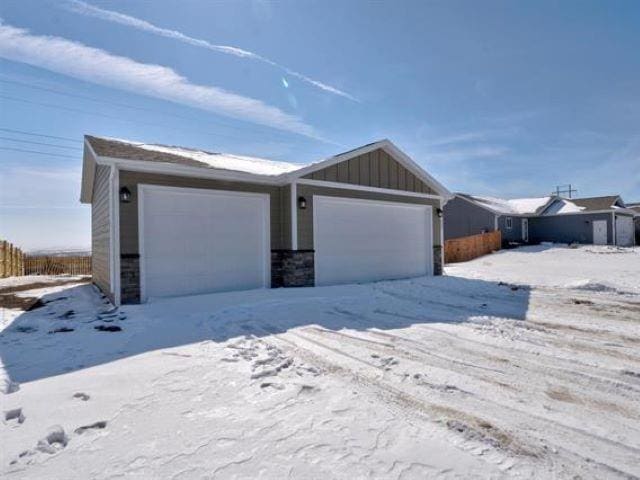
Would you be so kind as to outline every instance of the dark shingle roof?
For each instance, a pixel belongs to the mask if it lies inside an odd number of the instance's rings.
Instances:
[[[122,140],[85,135],[85,139],[98,156],[122,159],[148,162],[177,164],[185,166],[211,169],[228,170],[267,176],[275,176],[302,168],[305,165],[270,160],[261,158],[214,152],[210,152],[188,148],[164,145],[138,143]]]
[[[575,199],[570,199],[570,201],[579,206],[584,208],[584,211],[589,211],[606,210],[611,208],[619,197],[617,196],[603,196],[601,197],[594,197]]]

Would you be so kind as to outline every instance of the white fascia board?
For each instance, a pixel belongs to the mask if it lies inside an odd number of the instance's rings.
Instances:
[[[414,192],[367,186],[336,182],[307,179],[298,179],[295,183],[302,185],[306,185],[327,188],[331,188],[347,190],[363,191],[375,193],[409,197],[425,198],[430,199],[443,200],[443,197],[439,195],[427,194],[418,192]]]
[[[230,171],[218,169],[208,169],[163,162],[149,162],[116,158],[111,157],[97,156],[96,163],[103,165],[115,165],[121,170],[192,177],[206,179],[217,179],[221,180],[272,185],[282,185],[279,176],[269,177],[242,172]]]
[[[83,161],[81,179],[81,185],[80,202],[89,204],[92,203],[93,193],[93,185],[95,176],[95,172],[97,160],[97,155],[86,138],[85,137],[84,142]]]
[[[385,139],[350,151],[310,165],[284,175],[289,181],[293,181],[309,174],[376,150],[381,148],[419,179],[434,189],[440,196],[447,200],[453,197],[453,194],[396,146],[389,139]]]

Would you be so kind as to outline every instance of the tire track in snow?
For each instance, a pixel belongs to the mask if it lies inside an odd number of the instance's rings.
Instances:
[[[485,403],[484,408],[478,409],[484,412],[493,410],[493,415],[504,416],[498,414],[495,410],[507,410],[518,416],[523,416],[539,422],[534,431],[541,432],[556,431],[557,440],[553,441],[546,438],[538,438],[540,442],[547,444],[552,443],[557,450],[566,440],[568,430],[571,436],[580,435],[598,443],[610,446],[626,451],[632,457],[626,461],[629,465],[633,465],[632,461],[640,455],[640,449],[635,448],[597,435],[579,428],[557,422],[505,404],[484,398],[474,398],[474,400],[481,400]],[[327,350],[365,365],[371,367],[371,362],[345,352],[339,348],[333,347],[316,339],[311,339],[297,330],[294,335]],[[442,414],[453,415],[453,418],[470,418],[470,414],[447,406],[430,403],[427,409]],[[572,452],[584,461],[588,461],[603,450],[602,446],[590,446],[591,452],[585,454],[578,452]],[[634,475],[603,462],[598,463],[606,465],[609,469],[622,472],[626,475]],[[406,392],[390,387],[401,395],[406,395]],[[387,382],[381,379],[376,379],[376,383],[380,385]],[[502,423],[510,424],[509,420],[502,419]],[[424,402],[415,398],[412,400],[420,403]],[[485,420],[479,420],[475,423],[482,424]],[[619,459],[623,464],[625,459]],[[373,365],[375,369],[379,367]],[[385,388],[390,386],[386,384]],[[489,409],[485,407],[494,407]]]

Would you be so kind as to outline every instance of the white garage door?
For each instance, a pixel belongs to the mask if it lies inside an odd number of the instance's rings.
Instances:
[[[633,246],[634,242],[634,227],[633,218],[629,216],[616,216],[616,241],[617,245],[624,246]]]
[[[326,285],[411,277],[432,274],[432,212],[429,206],[328,197],[314,196],[314,223],[315,277],[316,285]]]
[[[267,287],[270,283],[269,195],[264,194],[141,185],[139,189],[139,224],[141,291],[143,301],[148,298]]]

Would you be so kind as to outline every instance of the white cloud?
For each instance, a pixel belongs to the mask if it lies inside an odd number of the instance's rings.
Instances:
[[[87,46],[81,43],[54,36],[36,36],[23,29],[4,24],[0,21],[0,56],[9,60],[25,63],[90,82],[190,106],[196,108],[320,139],[314,128],[305,123],[298,117],[282,111],[259,100],[233,93],[217,87],[194,84],[170,68],[158,65],[141,63],[127,57],[113,55],[103,50]]]
[[[434,162],[447,163],[465,161],[469,161],[484,158],[497,158],[502,156],[509,152],[508,148],[501,146],[491,146],[482,145],[478,146],[473,146],[465,148],[460,148],[430,151],[425,154],[425,157]]]
[[[322,90],[355,101],[359,101],[350,94],[332,86],[316,80],[255,53],[237,47],[213,44],[205,40],[194,38],[175,30],[159,27],[145,20],[118,12],[97,7],[80,0],[69,0],[62,5],[73,12],[123,25],[160,36],[182,42],[190,45],[220,53],[262,62],[285,71],[289,75]]]
[[[467,132],[465,133],[455,134],[434,139],[428,142],[428,146],[433,147],[437,147],[454,144],[465,143],[484,140],[486,139],[487,135],[485,132]]]

